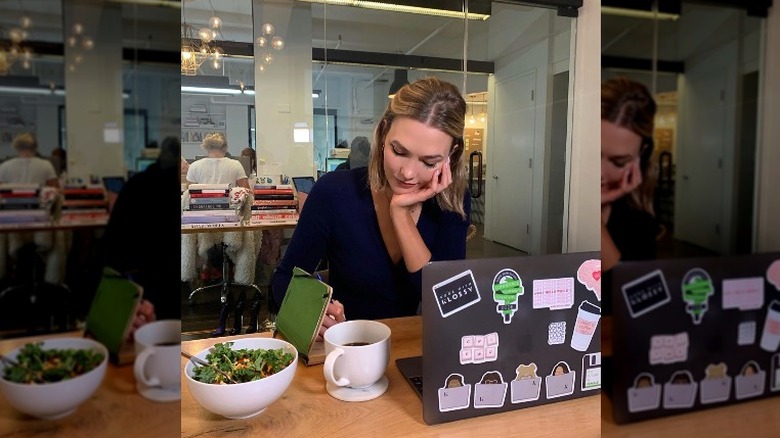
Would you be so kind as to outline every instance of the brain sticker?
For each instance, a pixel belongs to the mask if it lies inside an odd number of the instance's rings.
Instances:
[[[769,267],[766,275],[768,282],[774,286],[780,292],[780,260],[775,260]]]
[[[582,263],[577,272],[577,280],[589,290],[595,293],[596,296],[599,301],[601,300],[601,260],[597,259],[590,259]]]

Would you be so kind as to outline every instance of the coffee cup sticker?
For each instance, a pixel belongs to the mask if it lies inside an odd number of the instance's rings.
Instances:
[[[576,372],[564,361],[559,361],[553,368],[550,375],[545,377],[545,386],[547,399],[556,398],[572,394],[574,390],[574,384],[576,377]]]
[[[766,375],[765,371],[761,369],[756,361],[751,360],[744,365],[739,375],[735,376],[735,395],[738,400],[762,395],[764,391],[764,387],[766,380]]]
[[[517,273],[511,269],[503,269],[495,275],[492,285],[493,299],[497,304],[496,311],[501,316],[504,324],[509,324],[518,308],[518,299],[524,292],[522,281]]]
[[[669,364],[688,361],[689,337],[687,332],[682,332],[674,335],[656,335],[651,337],[649,356],[649,362],[651,365],[660,364]]]
[[[598,325],[601,315],[601,308],[587,301],[583,301],[580,305],[577,314],[574,328],[571,339],[570,346],[577,351],[586,351],[590,346],[594,334]]]
[[[780,260],[776,260],[772,262],[767,270],[766,277],[768,282],[774,286],[780,292]]]
[[[694,324],[700,324],[702,319],[708,308],[709,297],[713,295],[715,291],[710,275],[704,270],[700,268],[695,268],[688,271],[683,278],[681,287],[683,300],[686,304],[686,311],[691,317]]]
[[[770,383],[770,390],[774,392],[780,391],[780,353],[773,355],[771,360],[770,373],[771,380]]]
[[[664,275],[661,270],[655,270],[641,277],[623,285],[621,289],[630,314],[634,319],[654,310],[669,302],[671,298]]]
[[[548,327],[548,345],[557,345],[565,343],[566,333],[566,321],[559,321],[557,322],[551,322]]]
[[[761,348],[771,353],[777,352],[780,345],[780,300],[774,300],[768,305],[767,313],[763,328],[760,344]]]
[[[461,365],[472,364],[477,364],[496,361],[498,358],[499,338],[498,333],[493,332],[486,335],[469,335],[461,337],[461,348],[459,352],[459,357]]]
[[[738,331],[737,344],[741,346],[749,345],[753,345],[755,343],[756,333],[756,321],[747,321],[745,322],[741,322],[738,326]]]
[[[634,413],[658,409],[660,405],[661,395],[661,386],[656,384],[654,376],[648,373],[641,373],[634,379],[634,386],[627,390],[628,411]]]
[[[534,309],[547,308],[551,310],[570,309],[574,304],[574,281],[573,277],[565,277],[567,278],[545,279],[540,279],[532,281],[532,300]]]
[[[504,405],[507,386],[500,372],[494,370],[484,373],[479,383],[475,383],[474,398],[474,408],[498,408]]]
[[[597,353],[585,354],[582,359],[582,375],[581,390],[584,391],[598,389],[601,387],[601,352],[595,352]]]
[[[705,369],[705,377],[700,383],[700,399],[702,404],[708,404],[727,401],[730,395],[732,379],[727,373],[727,365],[722,362],[715,364],[709,364]]]
[[[752,277],[750,278],[728,279],[724,279],[722,283],[722,305],[723,309],[756,310],[764,306],[764,277]]]
[[[582,263],[578,269],[577,274],[577,280],[596,295],[598,301],[601,301],[601,259],[590,259]]]
[[[448,317],[480,301],[480,295],[471,270],[467,270],[459,274],[437,284],[432,287],[435,298],[442,317]]]
[[[692,407],[694,403],[698,385],[693,379],[692,375],[688,370],[674,372],[668,382],[664,384],[663,393],[663,407],[667,409],[679,409]]]
[[[516,370],[516,377],[511,383],[511,403],[515,404],[538,400],[542,383],[541,377],[537,376],[537,366],[534,362],[527,364],[519,364]]]
[[[466,383],[463,375],[456,373],[451,373],[445,380],[444,387],[438,389],[439,407],[440,412],[446,412],[464,409],[468,408],[471,400],[471,385]]]

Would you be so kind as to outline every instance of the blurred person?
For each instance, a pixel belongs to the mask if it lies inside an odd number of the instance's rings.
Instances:
[[[349,169],[367,166],[370,150],[370,142],[366,136],[358,136],[353,139],[350,148],[350,152],[347,160],[337,166],[335,170],[340,170]]]
[[[254,172],[256,175],[257,171],[256,162],[256,157],[255,150],[251,148],[247,147],[242,150],[241,155],[242,156],[248,157],[250,160],[250,172]]]
[[[227,156],[228,145],[224,135],[220,133],[211,133],[206,136],[201,145],[202,149],[209,155],[192,163],[189,167],[186,178],[189,184],[231,184],[234,186],[249,188],[248,182],[248,178],[243,167],[239,161],[232,159]]]
[[[29,133],[23,133],[16,136],[13,140],[12,145],[13,149],[17,151],[18,156],[10,159],[0,164],[0,183],[31,183],[59,188],[59,183],[56,172],[50,161],[37,156],[38,150],[38,144],[33,134]]]
[[[67,169],[67,154],[65,149],[58,147],[53,150],[50,157],[53,162],[53,166],[55,170],[58,177],[66,173]]]

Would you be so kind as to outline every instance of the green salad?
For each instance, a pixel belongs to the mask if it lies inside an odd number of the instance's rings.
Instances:
[[[281,349],[245,349],[231,350],[232,342],[214,344],[214,351],[206,356],[206,360],[211,366],[198,366],[194,368],[193,378],[199,382],[215,384],[221,384],[244,383],[262,379],[279,372],[292,363],[294,355]]]
[[[17,365],[6,366],[2,376],[7,380],[18,383],[37,384],[53,383],[74,378],[90,371],[97,367],[104,359],[102,352],[86,349],[51,349],[45,350],[41,349],[42,342],[25,344],[20,350],[16,358]]]

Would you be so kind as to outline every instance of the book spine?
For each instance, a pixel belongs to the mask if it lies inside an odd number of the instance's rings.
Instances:
[[[219,193],[202,193],[198,192],[194,193],[190,192],[190,198],[222,198],[230,196],[228,195],[230,194],[226,193],[220,191]]]
[[[213,210],[218,209],[229,210],[229,203],[220,203],[218,204],[190,204],[190,210]]]

